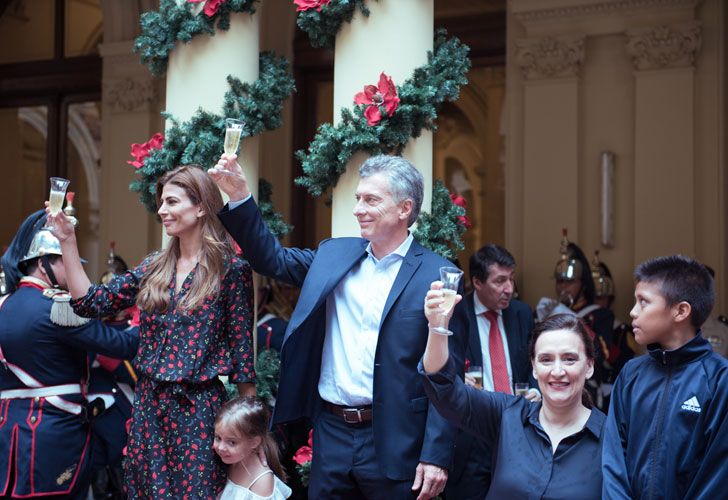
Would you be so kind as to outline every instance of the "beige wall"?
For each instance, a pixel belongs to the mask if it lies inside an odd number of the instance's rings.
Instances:
[[[507,71],[508,119],[506,189],[506,242],[520,261],[522,294],[530,304],[553,292],[552,270],[557,258],[561,227],[569,227],[569,235],[590,257],[596,248],[614,273],[617,289],[616,314],[624,320],[631,305],[632,283],[631,274],[635,265],[646,258],[678,252],[693,256],[712,266],[717,271],[718,311],[726,311],[726,247],[725,84],[726,4],[719,0],[666,0],[661,2],[562,0],[511,0],[508,5],[508,46]],[[599,156],[603,150],[616,154],[616,194],[614,247],[601,246],[601,225]]]

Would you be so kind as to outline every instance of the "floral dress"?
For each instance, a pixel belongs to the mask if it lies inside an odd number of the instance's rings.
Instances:
[[[189,290],[196,268],[186,278],[177,294],[174,275],[169,285],[170,303],[167,313],[141,312],[139,348],[134,363],[139,378],[136,386],[134,406],[124,465],[129,498],[140,499],[176,498],[193,499],[215,498],[224,487],[226,479],[223,465],[212,449],[214,434],[214,420],[217,412],[226,399],[225,390],[217,375],[227,375],[232,383],[252,382],[254,378],[252,337],[253,327],[253,296],[252,273],[248,263],[234,256],[223,279],[218,297],[207,297],[202,306],[190,311],[177,310],[177,305]],[[87,317],[112,314],[133,305],[139,290],[139,285],[150,261],[148,257],[139,267],[117,276],[107,285],[93,285],[85,296],[72,303],[77,314]]]

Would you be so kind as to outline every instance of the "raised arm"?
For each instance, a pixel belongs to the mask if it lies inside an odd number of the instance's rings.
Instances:
[[[429,334],[425,352],[423,358],[423,365],[426,373],[434,373],[440,371],[446,363],[450,355],[448,344],[448,336],[438,333],[438,328],[442,328],[446,330],[455,308],[456,307],[452,307],[447,315],[443,315],[440,307],[444,302],[441,282],[437,281],[432,283],[431,288],[427,293],[425,300],[425,315],[428,321]],[[462,297],[457,294],[455,304],[459,303]]]
[[[55,215],[51,215],[49,210],[46,206],[46,211],[48,215],[48,222],[52,227],[51,231],[58,239],[60,243],[62,252],[62,257],[66,273],[66,277],[69,291],[74,299],[80,298],[87,294],[89,288],[91,283],[83,268],[80,258],[76,238],[75,229],[71,221],[62,211]]]

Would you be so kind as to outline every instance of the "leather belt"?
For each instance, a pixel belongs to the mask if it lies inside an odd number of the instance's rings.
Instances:
[[[341,406],[326,402],[323,403],[327,411],[337,416],[342,417],[345,423],[350,424],[358,424],[371,422],[373,414],[372,405],[356,407],[351,407]]]

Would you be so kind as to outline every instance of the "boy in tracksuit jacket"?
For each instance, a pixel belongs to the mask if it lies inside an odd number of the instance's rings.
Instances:
[[[614,386],[605,432],[602,460],[603,480],[603,499],[728,499],[728,361],[712,351],[710,343],[701,336],[699,329],[711,311],[715,298],[713,280],[703,265],[682,255],[657,258],[640,264],[635,271],[635,305],[630,313],[637,343],[648,346],[648,354],[629,361],[619,375]]]

